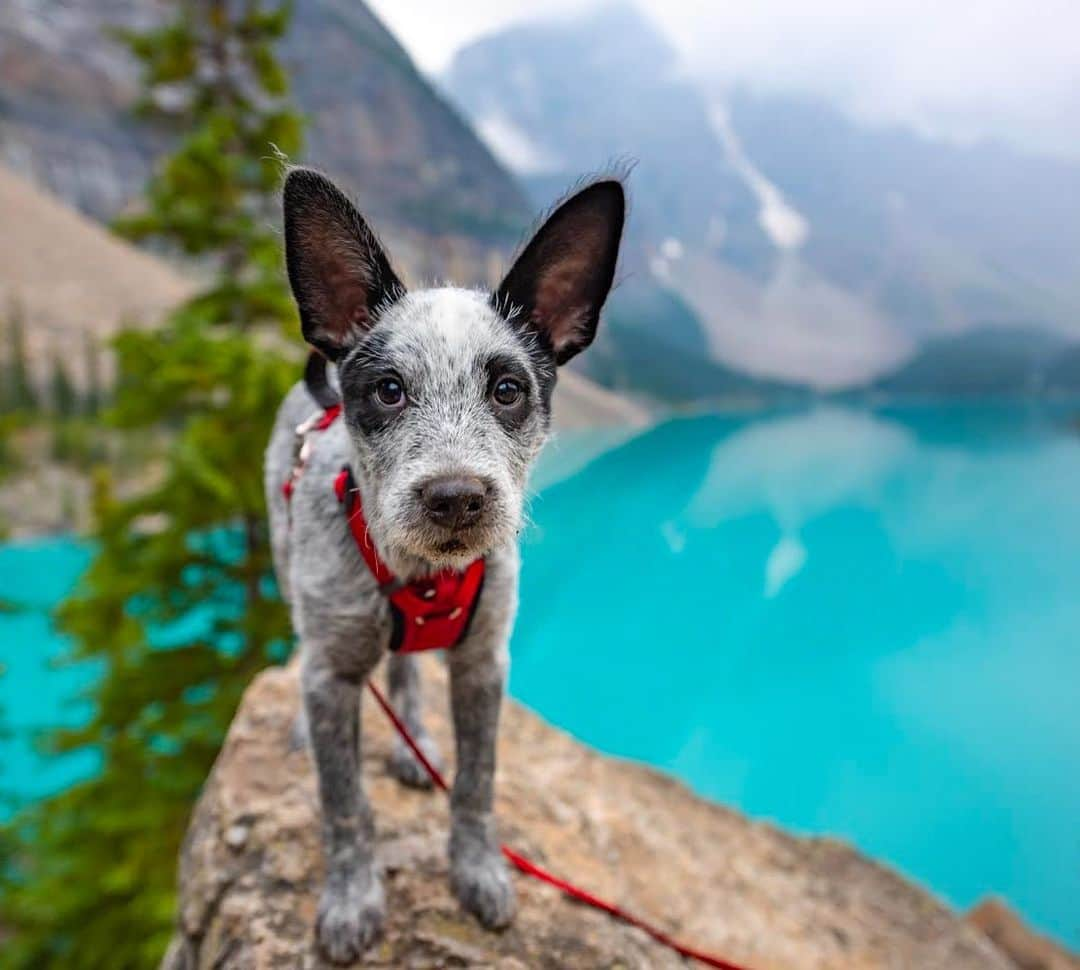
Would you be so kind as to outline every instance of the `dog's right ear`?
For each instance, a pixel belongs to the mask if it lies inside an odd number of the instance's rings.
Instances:
[[[591,183],[558,206],[528,243],[493,296],[492,303],[501,312],[516,311],[515,319],[550,348],[558,365],[563,364],[592,343],[596,332],[600,313],[613,282],[625,217],[625,195],[622,183],[612,178]]]
[[[327,177],[308,169],[299,168],[289,171],[284,186],[284,219],[286,258],[289,279],[299,311],[305,340],[332,360],[339,360],[373,324],[377,310],[405,293],[374,233],[344,194]]]

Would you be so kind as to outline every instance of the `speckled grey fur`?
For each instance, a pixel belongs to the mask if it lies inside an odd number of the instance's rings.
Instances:
[[[275,569],[299,639],[307,733],[316,761],[323,812],[327,876],[318,914],[317,937],[324,954],[336,963],[352,963],[379,933],[385,902],[372,850],[374,821],[360,780],[359,690],[385,651],[392,631],[389,607],[356,548],[331,483],[346,462],[353,467],[372,539],[384,562],[404,580],[486,556],[486,581],[468,635],[448,655],[456,752],[449,845],[451,885],[464,906],[490,928],[504,927],[514,915],[514,891],[492,822],[496,730],[508,663],[507,644],[517,604],[519,531],[528,469],[546,438],[556,355],[564,360],[589,342],[613,271],[622,217],[622,189],[618,189],[617,231],[603,223],[616,248],[591,255],[572,244],[556,246],[535,272],[561,274],[550,298],[600,301],[594,306],[507,306],[509,297],[447,287],[405,294],[394,286],[389,299],[333,319],[340,294],[309,291],[342,280],[370,298],[375,289],[369,268],[377,263],[385,277],[393,272],[362,220],[321,176],[298,169],[286,183],[286,230],[290,271],[309,340],[336,355],[346,417],[315,437],[308,462],[287,505],[280,488],[293,469],[297,448],[295,429],[318,409],[304,385],[294,387],[281,406],[266,454],[265,475]],[[478,476],[490,488],[482,519],[462,532],[460,548],[448,548],[445,530],[426,519],[418,494],[423,482],[447,473]],[[371,389],[362,379],[377,350],[379,367],[392,369],[408,391],[408,406],[374,431],[364,423]],[[410,656],[390,656],[390,699],[431,757],[439,758],[421,722],[417,667]],[[491,404],[490,360],[504,361],[524,378],[529,401],[510,425]],[[400,745],[392,754],[390,768],[406,784],[424,785],[427,779],[412,753]],[[588,277],[580,288],[561,284],[576,271]],[[557,316],[574,318],[559,333]],[[601,218],[585,205],[582,217]]]

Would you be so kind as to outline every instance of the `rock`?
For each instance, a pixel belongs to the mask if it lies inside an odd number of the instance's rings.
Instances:
[[[1080,960],[1049,939],[1034,932],[1003,902],[997,899],[986,899],[967,914],[966,920],[981,931],[1012,959],[1018,970],[1080,970]]]
[[[508,703],[501,726],[498,813],[503,838],[531,857],[692,943],[761,970],[828,970],[885,968],[1016,970],[1016,966],[984,933],[899,876],[834,840],[796,838],[694,796],[687,788],[658,772],[595,753],[516,704]],[[177,930],[162,970],[321,967],[311,943],[321,866],[317,796],[309,753],[289,745],[299,699],[295,668],[275,668],[263,672],[249,688],[196,808],[181,852]],[[385,770],[391,730],[374,704],[365,703],[363,771],[377,814],[378,856],[385,875],[389,914],[384,939],[366,955],[364,966],[388,968],[611,968],[661,970],[688,965],[638,931],[570,900],[536,881],[516,875],[520,907],[514,926],[502,933],[487,932],[461,910],[448,889],[446,856],[447,808],[444,796],[403,788]],[[446,751],[451,751],[443,664],[429,656],[424,661],[430,727]]]

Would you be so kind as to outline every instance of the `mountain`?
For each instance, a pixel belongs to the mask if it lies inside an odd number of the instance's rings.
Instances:
[[[761,380],[833,388],[861,382],[892,366],[907,351],[907,343],[860,295],[835,286],[800,259],[799,251],[809,227],[741,153],[723,111],[681,71],[675,52],[657,29],[630,5],[609,5],[581,19],[514,26],[464,47],[452,63],[442,83],[504,162],[512,165],[538,199],[588,172],[603,171],[618,159],[636,160],[631,181],[631,230],[623,270],[677,295],[698,321],[703,362]],[[656,321],[660,333],[668,321]]]
[[[877,128],[852,121],[828,104],[740,90],[715,90],[687,76],[661,32],[632,6],[614,3],[582,18],[512,26],[461,49],[441,82],[500,158],[539,196],[579,174],[604,168],[612,158],[637,158],[632,180],[631,243],[624,266],[632,278],[675,295],[696,321],[699,360],[726,373],[832,391],[872,384],[913,360],[927,340],[994,328],[1080,335],[1080,164],[1030,157],[993,143],[960,147],[901,130]],[[677,312],[653,323],[656,341],[666,347],[668,328],[686,326]],[[650,374],[634,368],[633,380],[648,382]]]
[[[0,4],[0,314],[16,303],[26,318],[32,360],[42,365],[59,347],[87,333],[101,339],[123,322],[153,322],[190,292],[191,282],[182,272],[108,234],[101,225],[138,198],[155,159],[169,148],[169,135],[133,117],[131,106],[138,94],[138,66],[109,31],[116,26],[147,27],[159,21],[169,6],[155,0],[38,0]],[[387,241],[396,266],[407,280],[453,279],[462,282],[494,282],[533,211],[525,194],[456,112],[417,71],[405,51],[363,3],[356,0],[293,0],[293,21],[283,45],[283,59],[291,72],[295,101],[308,118],[306,159],[347,185]],[[554,421],[560,427],[631,424],[645,420],[644,410],[571,373],[559,382]]]
[[[98,346],[124,322],[154,322],[191,293],[191,283],[164,262],[109,233],[105,228],[44,191],[0,166],[0,322],[14,307],[22,314],[29,358],[40,368],[59,353],[77,369],[74,375],[80,382],[84,376],[77,368],[82,361],[81,349],[87,340]]]
[[[420,277],[463,271],[476,278],[490,275],[491,254],[514,242],[531,215],[524,193],[457,114],[421,76],[402,47],[360,0],[293,0],[294,18],[281,55],[292,75],[294,100],[308,118],[306,159],[344,183],[405,256]],[[0,161],[97,219],[108,220],[139,195],[155,159],[169,146],[169,135],[133,118],[129,109],[138,91],[138,65],[109,32],[116,26],[144,27],[158,21],[167,7],[156,0],[42,0],[0,4]]]
[[[649,279],[631,278],[615,290],[608,302],[605,319],[594,344],[580,367],[603,386],[658,402],[680,405],[698,404],[718,401],[748,403],[805,398],[805,389],[780,381],[757,378],[731,368],[711,358],[700,319],[678,293]]]
[[[1057,354],[1046,369],[1045,376],[1045,386],[1048,391],[1062,393],[1075,393],[1080,392],[1080,342],[1069,346]]]
[[[731,121],[747,153],[815,227],[802,251],[805,261],[840,286],[869,294],[889,319],[917,337],[991,326],[1044,328],[1080,336],[1080,164],[1025,155],[993,142],[962,146],[927,139],[904,129],[858,125],[827,105],[795,98],[755,96],[744,91],[729,97]]]
[[[194,280],[163,260],[110,234],[103,226],[0,165],[0,334],[6,337],[0,349],[0,369],[6,364],[8,315],[15,309],[21,316],[31,376],[41,390],[47,389],[55,361],[63,360],[66,373],[80,387],[87,383],[91,349],[101,350],[120,325],[153,325],[194,290]],[[16,537],[66,532],[87,526],[91,497],[90,469],[54,461],[52,436],[32,432],[15,439],[19,460],[13,470],[9,465],[0,493],[0,523],[11,523]],[[554,463],[544,469],[548,481],[586,462],[595,450],[631,434],[650,419],[646,409],[572,372],[561,373],[553,400],[553,425],[558,430],[592,428]],[[133,467],[118,468],[118,486],[123,489],[141,467],[137,461]],[[113,363],[106,353],[94,355],[107,378]]]
[[[951,396],[1031,396],[1049,393],[1080,393],[1080,343],[1071,342],[1060,335],[1030,328],[997,328],[976,330],[961,334],[929,339],[911,359],[893,373],[873,384],[870,390],[888,395]]]
[[[624,160],[637,160],[632,180],[633,232],[654,239],[673,236],[705,240],[717,212],[738,212],[738,239],[731,242],[751,266],[769,242],[753,224],[754,198],[716,145],[709,126],[707,107],[692,85],[681,77],[675,54],[654,27],[631,7],[605,7],[583,20],[513,26],[460,50],[443,82],[496,152],[532,187],[535,201],[545,204],[580,176],[618,166]]]

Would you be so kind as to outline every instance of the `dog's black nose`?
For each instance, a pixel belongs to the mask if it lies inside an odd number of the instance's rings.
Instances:
[[[446,476],[432,479],[422,486],[420,493],[421,500],[429,519],[438,525],[453,529],[463,528],[476,522],[482,514],[488,491],[487,487],[481,479],[471,476]]]

